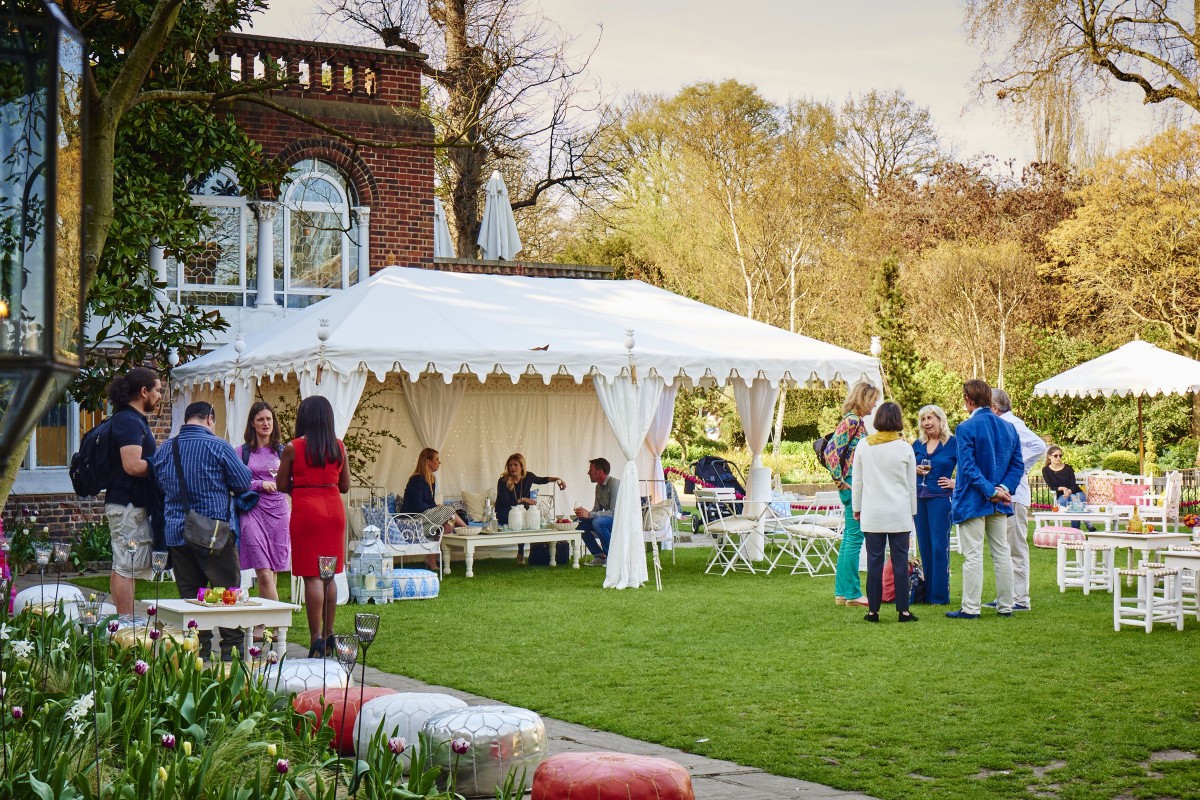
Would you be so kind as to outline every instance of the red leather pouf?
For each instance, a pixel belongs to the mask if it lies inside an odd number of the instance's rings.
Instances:
[[[334,730],[333,745],[341,755],[354,755],[354,728],[360,705],[360,687],[352,687],[347,690],[338,688],[325,690],[318,689],[308,690],[294,695],[293,707],[300,715],[312,710],[319,720],[322,713],[322,695],[326,704],[334,707],[329,726]],[[361,691],[363,704],[380,697],[397,693],[393,689],[378,687],[363,687]]]
[[[533,779],[531,800],[695,800],[689,773],[684,767],[667,759],[610,752],[571,752],[553,755],[542,762],[537,768]]]

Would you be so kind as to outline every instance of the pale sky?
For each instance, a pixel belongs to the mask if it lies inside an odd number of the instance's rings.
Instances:
[[[1025,162],[1033,157],[1032,138],[1024,127],[1008,120],[991,99],[977,99],[972,79],[980,59],[962,32],[962,0],[675,0],[530,0],[543,8],[546,16],[579,40],[579,49],[585,52],[600,37],[590,70],[610,98],[634,91],[674,92],[693,82],[731,78],[757,86],[764,97],[779,103],[802,97],[840,102],[851,94],[897,89],[931,110],[939,131],[964,160],[981,152]],[[1087,107],[1095,130],[1107,131],[1106,152],[1113,153],[1160,129],[1162,113],[1141,105],[1137,90],[1119,86],[1109,100],[1096,100]],[[256,17],[255,32],[271,35],[345,42],[345,36],[314,13],[316,0],[273,0],[270,11]]]

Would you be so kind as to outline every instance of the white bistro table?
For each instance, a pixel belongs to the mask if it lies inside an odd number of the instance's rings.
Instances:
[[[441,537],[442,551],[443,575],[450,575],[450,547],[463,550],[465,554],[465,575],[469,578],[473,577],[474,551],[480,548],[510,546],[520,544],[550,543],[550,566],[557,566],[554,544],[559,541],[570,542],[572,567],[578,569],[581,551],[583,547],[581,531],[577,530],[567,531],[547,530],[531,531],[466,534],[445,534]]]
[[[282,657],[286,653],[287,631],[291,624],[293,612],[301,610],[301,606],[263,598],[252,598],[254,604],[234,605],[201,605],[181,599],[163,599],[158,601],[158,616],[163,623],[186,631],[187,620],[196,619],[198,629],[211,632],[220,627],[246,629],[248,634],[257,624],[276,629],[276,637],[273,643],[273,650]]]
[[[1040,511],[1032,513],[1036,528],[1044,527],[1048,525],[1077,522],[1089,523],[1106,531],[1113,531],[1117,529],[1117,521],[1122,518],[1121,509],[1130,507],[1108,506],[1103,506],[1104,511],[1100,511],[1100,506],[1090,505],[1083,511],[1073,512],[1061,509],[1054,511]]]
[[[1127,548],[1127,568],[1133,568],[1133,551],[1136,550],[1145,554],[1148,559],[1155,553],[1172,546],[1185,546],[1191,543],[1191,533],[1149,533],[1143,534],[1120,531],[1097,531],[1086,533],[1087,541],[1110,545],[1115,548]]]

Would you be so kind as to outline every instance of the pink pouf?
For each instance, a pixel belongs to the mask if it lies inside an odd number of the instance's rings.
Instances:
[[[533,780],[531,800],[695,800],[690,775],[684,767],[667,759],[610,752],[572,752],[554,755],[543,761],[536,769]]]

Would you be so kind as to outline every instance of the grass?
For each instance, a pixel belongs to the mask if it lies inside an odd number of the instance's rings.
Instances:
[[[918,606],[919,624],[898,626],[891,611],[878,626],[864,623],[861,612],[833,605],[832,578],[702,574],[708,549],[680,549],[676,566],[664,564],[664,590],[601,591],[603,571],[517,567],[509,560],[476,561],[476,578],[464,579],[461,569],[444,582],[439,600],[382,605],[381,635],[371,652],[371,665],[519,705],[553,717],[880,798],[1200,798],[1200,759],[1150,762],[1151,754],[1172,749],[1200,753],[1200,624],[1192,616],[1182,633],[1161,626],[1150,635],[1131,629],[1113,633],[1111,595],[1056,591],[1052,551],[1034,550],[1034,611],[1003,620],[990,613],[974,623],[945,619],[940,608]],[[351,629],[355,606],[339,608],[338,629]],[[961,590],[960,560],[955,559],[952,593]]]

